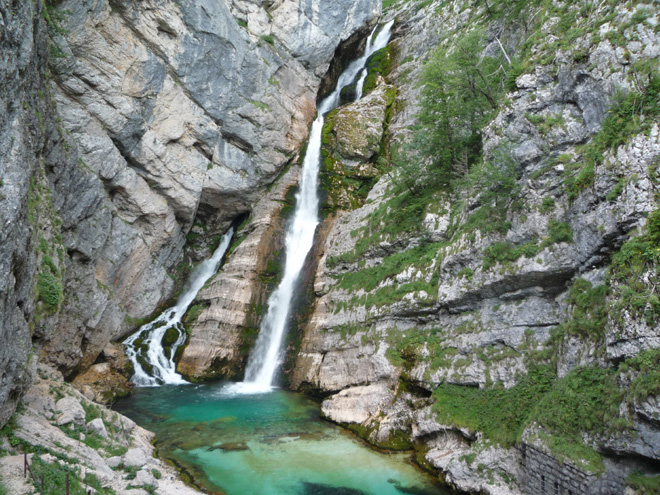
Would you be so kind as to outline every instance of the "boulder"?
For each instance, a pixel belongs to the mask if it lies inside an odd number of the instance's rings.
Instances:
[[[147,458],[145,453],[142,449],[138,448],[134,448],[129,450],[124,454],[122,459],[125,466],[134,467],[141,467],[145,465],[147,461]]]
[[[80,402],[73,397],[68,396],[61,399],[56,402],[55,406],[58,411],[61,411],[61,415],[57,419],[56,424],[59,426],[67,425],[71,423],[78,425],[84,425],[86,414]]]
[[[88,432],[94,433],[104,438],[108,438],[108,434],[104,423],[101,418],[97,418],[87,423],[86,428]]]

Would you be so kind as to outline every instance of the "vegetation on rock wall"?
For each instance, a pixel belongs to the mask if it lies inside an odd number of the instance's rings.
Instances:
[[[660,282],[660,209],[649,215],[646,234],[632,238],[623,245],[613,258],[610,278],[615,287],[615,298],[611,308],[611,316],[621,323],[624,312],[635,318],[643,318],[649,326],[656,324],[660,315],[660,301],[656,288]]]
[[[456,180],[466,176],[470,170],[481,158],[481,129],[495,114],[499,106],[499,101],[506,88],[505,83],[511,68],[503,57],[482,56],[484,41],[484,31],[475,28],[459,39],[450,52],[444,47],[435,52],[425,66],[422,77],[423,90],[417,124],[413,129],[412,139],[395,157],[395,163],[400,172],[398,176],[402,186],[416,196],[428,190],[450,190],[456,186]]]
[[[567,460],[587,471],[601,473],[605,468],[601,446],[603,439],[629,435],[636,428],[635,405],[660,392],[659,351],[648,350],[631,357],[608,360],[606,346],[612,326],[633,320],[656,328],[660,310],[656,287],[660,281],[660,212],[651,213],[642,232],[610,234],[599,247],[602,256],[570,274],[560,273],[560,256],[577,252],[586,238],[575,220],[599,202],[617,202],[630,182],[647,180],[657,199],[657,164],[635,176],[625,176],[616,154],[618,147],[649,136],[660,121],[660,78],[656,63],[646,58],[635,62],[627,46],[659,28],[639,2],[584,4],[540,0],[532,2],[489,1],[462,5],[472,9],[453,32],[440,34],[439,46],[422,69],[415,125],[389,138],[391,167],[389,190],[352,233],[353,248],[325,260],[338,292],[329,309],[346,320],[352,309],[366,308],[367,321],[338,325],[343,339],[356,334],[364,343],[386,339],[388,362],[400,368],[402,385],[415,373],[422,386],[432,391],[437,422],[482,433],[486,445],[518,446],[529,432],[560,460]],[[570,144],[553,142],[558,129],[565,133],[573,123],[568,111],[544,106],[538,96],[568,74],[593,72],[607,80],[596,54],[600,44],[601,53],[620,53],[629,61],[603,99],[603,110],[597,126],[585,130],[585,137]],[[499,338],[497,307],[516,304],[503,298],[481,318],[476,300],[503,289],[496,284],[516,286],[517,278],[533,262],[548,279],[529,279],[549,293],[538,295],[559,306],[562,315],[551,331],[528,328],[522,345],[505,340],[503,353],[482,341]],[[531,130],[521,134],[528,139],[539,136],[539,162],[523,164],[516,154],[505,125],[514,120],[512,100],[526,98],[533,110],[523,116]],[[524,365],[512,369],[513,385],[490,379],[492,357],[500,354]],[[469,290],[460,308],[445,308],[437,296],[439,283]],[[405,317],[421,326],[378,333],[374,322]],[[460,333],[488,333],[475,349],[451,339]],[[642,493],[657,480],[639,474],[628,479]],[[482,387],[443,383],[445,379],[460,383],[462,371],[471,366],[468,376]],[[434,15],[447,15],[443,8],[460,10],[460,2],[436,2]],[[429,217],[449,221],[441,236],[429,228]],[[516,82],[520,75],[545,80],[530,88]],[[401,71],[397,82],[409,84],[409,70]],[[448,327],[434,327],[436,310]],[[384,2],[384,9],[394,9],[405,1]],[[484,364],[486,381],[475,379]],[[525,296],[516,293],[511,297],[521,303]],[[442,264],[450,257],[454,265]]]

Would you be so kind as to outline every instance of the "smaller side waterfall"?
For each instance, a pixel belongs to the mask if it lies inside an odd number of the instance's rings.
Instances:
[[[312,126],[302,170],[300,191],[296,197],[296,206],[292,222],[287,231],[285,240],[286,258],[283,279],[268,300],[268,310],[262,322],[256,344],[249,357],[244,382],[231,387],[231,393],[257,393],[270,391],[281,359],[281,348],[294,291],[306,258],[313,244],[315,232],[318,222],[318,198],[317,183],[320,166],[322,131],[326,114],[339,104],[341,90],[353,81],[364,70],[367,59],[376,51],[386,46],[389,41],[393,20],[383,27],[372,43],[373,31],[369,37],[365,52],[362,56],[350,63],[340,76],[335,89],[329,96],[317,105],[318,115]],[[362,95],[362,83],[358,89],[358,95]]]
[[[138,386],[157,386],[165,384],[183,384],[187,383],[175,370],[174,357],[177,349],[185,342],[186,334],[181,321],[188,308],[208,279],[216,273],[232,239],[234,230],[232,226],[221,238],[219,245],[211,257],[198,265],[191,274],[184,291],[179,297],[175,306],[169,308],[153,321],[144,325],[124,342],[126,353],[134,367],[135,373],[131,380]],[[167,354],[162,344],[163,339],[170,328],[176,333],[177,337],[172,343]]]

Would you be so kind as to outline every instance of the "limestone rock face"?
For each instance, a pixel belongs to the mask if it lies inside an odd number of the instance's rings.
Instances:
[[[302,2],[290,0],[280,0],[273,2],[242,0],[232,0],[232,13],[239,19],[247,23],[247,29],[259,36],[270,35],[278,42],[282,43],[294,57],[302,62],[304,66],[312,70],[319,78],[326,73],[338,42],[347,40],[355,31],[371,22],[379,15],[380,4],[371,0],[340,0],[331,6],[315,0],[306,0]]]
[[[368,193],[380,174],[372,160],[380,148],[384,133],[389,123],[389,114],[397,92],[393,87],[384,83],[381,78],[381,84],[373,91],[357,102],[337,108],[327,115],[323,131],[324,144],[322,149],[323,163],[321,173],[321,182],[326,198],[327,208],[349,210],[362,205]]]
[[[169,495],[195,495],[202,493],[181,482],[175,469],[154,456],[153,434],[141,428],[128,418],[88,400],[75,389],[63,380],[62,374],[40,363],[33,383],[23,398],[25,407],[15,417],[16,425],[11,432],[15,437],[39,448],[39,454],[29,454],[28,461],[32,464],[36,455],[45,463],[53,463],[66,456],[76,459],[77,474],[71,474],[81,481],[88,475],[94,475],[103,488],[118,493],[136,494],[132,487],[148,484],[158,488],[158,493]],[[15,493],[31,493],[32,489],[23,491],[23,454],[6,443],[7,451],[0,459],[0,474],[4,485]],[[81,424],[68,424],[66,432],[60,428],[51,408],[43,405],[55,404],[55,398],[60,395],[65,395],[57,403],[83,412]],[[94,412],[99,416],[84,426],[85,409]],[[89,439],[91,435],[95,436],[96,449],[89,446],[82,440]],[[121,457],[110,454],[117,451],[125,451]],[[157,481],[152,474],[156,471],[160,474]],[[133,476],[127,476],[132,469]]]
[[[43,27],[39,22],[33,23],[32,19],[41,16],[41,6],[28,2],[15,5],[12,16],[3,19],[0,46],[3,55],[0,61],[0,316],[0,425],[4,424],[12,414],[20,397],[29,385],[32,364],[29,359],[32,334],[28,323],[34,314],[36,304],[32,297],[32,289],[37,267],[37,257],[34,252],[34,232],[29,221],[28,208],[32,162],[43,146],[45,138],[34,110],[40,110],[40,116],[45,114],[43,104],[38,97],[38,90],[43,87],[46,58],[47,40]],[[7,6],[5,2],[0,5],[4,13]]]
[[[468,389],[513,388],[538,362],[550,366],[558,381],[582,367],[611,370],[623,392],[637,378],[638,368],[618,374],[619,362],[659,348],[657,319],[639,317],[639,310],[612,312],[597,336],[564,327],[576,315],[575,286],[603,289],[601,299],[591,304],[609,308],[628,289],[608,279],[608,266],[623,242],[643,232],[649,214],[657,210],[657,180],[653,174],[660,155],[659,127],[657,123],[604,151],[586,186],[570,188],[582,164],[584,146],[599,132],[618,90],[630,87],[629,64],[658,54],[660,39],[648,23],[634,28],[643,40],[638,47],[631,30],[625,37],[630,56],[608,41],[584,41],[559,51],[550,67],[543,64],[516,78],[481,136],[484,162],[498,165],[503,153],[515,168],[515,195],[518,204],[507,209],[498,230],[496,211],[486,211],[482,226],[473,223],[484,198],[468,184],[458,194],[438,192],[432,197],[406,197],[400,170],[374,172],[367,196],[353,202],[357,189],[340,183],[341,172],[374,166],[374,159],[388,160],[396,146],[410,139],[420,102],[420,64],[437,45],[450,48],[463,28],[480,15],[477,7],[457,2],[443,9],[437,1],[425,9],[407,5],[395,7],[387,16],[396,17],[393,68],[384,83],[358,103],[334,111],[324,132],[324,167],[333,164],[324,180],[342,193],[328,194],[333,213],[323,222],[327,233],[311,289],[315,296],[291,378],[293,388],[329,395],[321,407],[329,419],[354,426],[374,445],[405,449],[404,438],[425,446],[427,462],[442,471],[444,478],[465,491],[498,494],[534,493],[533,476],[518,448],[497,448],[480,431],[438,422],[435,389],[455,385]],[[642,400],[628,395],[619,406],[625,431],[583,435],[585,443],[604,456],[604,474],[592,477],[601,486],[621,487],[631,469],[642,469],[641,457],[657,463],[658,399],[652,394]],[[485,32],[485,54],[514,53],[520,34],[494,22]],[[396,87],[391,121],[377,104],[379,90]],[[399,208],[411,212],[416,200],[426,202],[414,223],[391,212]],[[531,245],[530,253],[506,259],[492,252]],[[652,268],[638,276],[653,294],[657,276]],[[552,345],[557,359],[549,363],[539,356]],[[633,11],[617,8],[618,19],[629,19]],[[559,459],[548,449],[548,466]],[[622,457],[628,464],[616,467]],[[566,235],[557,235],[558,225]]]
[[[392,400],[392,395],[388,388],[387,384],[375,384],[366,386],[348,388],[335,395],[330,399],[323,402],[322,408],[322,412],[324,416],[333,421],[346,424],[353,423],[360,424],[365,422],[371,418],[374,414],[380,410],[380,406],[387,402]]]
[[[380,2],[373,0],[282,2],[177,1],[161,0],[130,2],[63,0],[45,14],[41,4],[3,5],[1,83],[0,173],[0,285],[0,355],[4,374],[0,383],[0,423],[4,423],[29,380],[28,354],[32,350],[71,378],[90,367],[109,342],[125,335],[172,296],[175,284],[168,273],[182,258],[186,237],[195,221],[208,227],[210,237],[224,231],[235,217],[250,211],[286,164],[291,162],[308,133],[308,125],[315,113],[316,92],[338,45],[372,22],[380,14]],[[43,294],[33,298],[40,276]],[[38,313],[39,318],[31,331],[27,323]],[[249,18],[247,28],[238,23]]]
[[[241,243],[228,255],[220,273],[200,291],[189,314],[197,312],[196,307],[201,310],[195,320],[185,322],[192,333],[178,363],[177,371],[187,377],[194,379],[207,378],[216,376],[235,377],[240,375],[247,359],[247,354],[258,332],[259,316],[264,310],[268,286],[274,282],[275,273],[269,273],[268,261],[275,252],[282,250],[283,236],[283,221],[280,215],[287,193],[297,182],[300,168],[294,165],[254,207],[248,224],[235,234]]]

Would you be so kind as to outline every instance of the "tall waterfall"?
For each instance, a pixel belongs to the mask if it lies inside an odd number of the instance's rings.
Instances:
[[[156,386],[164,384],[183,384],[187,382],[176,372],[174,358],[177,348],[185,342],[186,334],[181,322],[182,318],[200,290],[209,278],[215,274],[229,246],[234,230],[231,226],[221,239],[219,245],[211,257],[198,265],[190,275],[185,291],[179,296],[176,305],[166,310],[156,320],[144,325],[124,342],[126,353],[134,367],[135,373],[131,379],[137,386]],[[169,329],[174,329],[177,333],[177,338],[171,345],[168,357],[165,353],[162,343],[163,338]],[[140,361],[146,364],[151,369],[145,370]]]
[[[294,216],[286,234],[285,242],[286,254],[284,276],[278,287],[268,300],[268,311],[262,322],[258,338],[249,358],[244,382],[234,387],[237,392],[262,392],[270,390],[281,358],[281,347],[295,287],[306,258],[313,244],[315,230],[318,224],[318,201],[317,184],[320,162],[322,131],[326,114],[338,105],[342,88],[351,83],[365,67],[366,60],[376,51],[385,47],[389,41],[394,20],[385,25],[372,43],[373,31],[369,37],[365,53],[349,65],[340,76],[335,91],[317,105],[318,115],[312,126],[306,154],[303,164],[300,190],[296,198],[296,206]],[[361,96],[364,79],[362,76],[359,87],[359,95]]]

